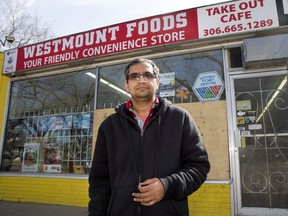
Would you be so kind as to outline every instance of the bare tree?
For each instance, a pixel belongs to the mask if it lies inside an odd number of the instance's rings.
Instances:
[[[25,45],[30,43],[34,43],[45,40],[55,37],[55,33],[52,29],[50,24],[42,21],[40,17],[35,14],[31,14],[26,7],[27,0],[0,0],[0,38],[3,44],[6,39],[6,45],[8,44],[9,48],[13,48]],[[13,36],[16,40],[12,43],[8,42],[6,36]],[[0,47],[0,51],[4,49],[1,43]]]

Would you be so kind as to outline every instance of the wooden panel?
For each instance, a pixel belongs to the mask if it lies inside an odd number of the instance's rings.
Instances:
[[[229,163],[228,140],[227,113],[226,108],[226,101],[218,101],[214,102],[206,102],[178,104],[177,105],[187,110],[191,115],[195,121],[201,133],[205,147],[206,147],[211,165],[211,170],[208,176],[208,180],[229,180]]]
[[[113,108],[109,108],[111,109],[98,109],[94,111],[94,115],[93,130],[92,148],[92,157],[93,159],[93,155],[96,141],[98,129],[103,120],[108,116],[115,112],[115,109]]]
[[[214,102],[206,102],[174,104],[185,109],[189,112],[195,121],[201,133],[204,143],[209,155],[209,159],[211,163],[211,170],[208,176],[208,180],[229,180],[229,172],[228,137],[227,118],[226,105],[226,101],[218,101]],[[93,143],[95,143],[97,133],[100,123],[108,116],[113,113],[114,113],[114,109],[102,109],[94,111],[94,129],[93,127],[94,134],[93,139]]]

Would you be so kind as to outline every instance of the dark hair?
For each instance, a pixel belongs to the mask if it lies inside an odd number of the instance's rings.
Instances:
[[[126,80],[127,82],[128,78],[129,72],[130,67],[136,64],[141,63],[148,63],[152,65],[154,75],[155,75],[158,80],[159,70],[159,68],[157,66],[152,60],[144,58],[137,58],[135,59],[134,59],[125,67],[124,72]]]

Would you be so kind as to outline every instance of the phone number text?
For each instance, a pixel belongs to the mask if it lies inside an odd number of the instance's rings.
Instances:
[[[238,32],[256,29],[260,29],[268,27],[273,25],[273,20],[271,19],[266,19],[268,20],[263,20],[259,21],[249,22],[245,24],[238,24],[222,27],[212,28],[208,29],[204,29],[203,32],[204,33],[203,35],[204,37],[218,35],[230,33]]]

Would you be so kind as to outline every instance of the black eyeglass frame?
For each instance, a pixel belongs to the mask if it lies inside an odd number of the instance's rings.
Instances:
[[[141,76],[142,76],[144,80],[148,80],[150,81],[157,77],[154,73],[148,72],[144,72],[142,73],[136,73],[128,74],[127,76],[127,80],[138,81],[139,81]]]

